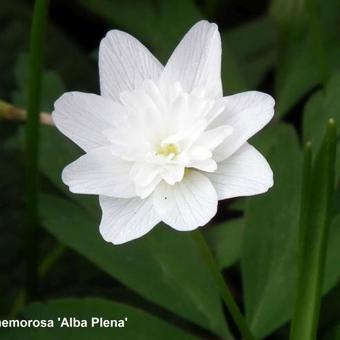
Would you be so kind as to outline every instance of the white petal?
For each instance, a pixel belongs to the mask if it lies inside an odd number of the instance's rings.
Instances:
[[[143,199],[150,195],[158,184],[160,182],[161,178],[160,174],[162,170],[157,164],[150,163],[144,162],[140,162],[136,161],[131,168],[129,175],[133,180],[135,184],[136,188],[136,194]]]
[[[139,198],[124,199],[116,198],[112,198],[100,195],[99,200],[102,211],[102,219],[99,227],[101,234],[106,241],[115,244],[121,244],[140,237],[150,231],[154,226],[160,222],[160,219],[157,215],[154,208],[153,209],[152,199],[148,198],[143,200]]]
[[[231,135],[233,131],[232,127],[228,125],[223,125],[216,128],[205,131],[197,140],[194,145],[199,145],[207,149],[212,151],[213,150],[224,141],[227,137]]]
[[[161,76],[161,80],[162,84],[172,84],[179,80],[185,91],[190,92],[195,88],[199,87],[205,90],[207,96],[214,98],[222,96],[221,69],[221,41],[219,32],[216,24],[212,24],[206,21],[200,21],[190,29],[176,48],[166,65]]]
[[[217,161],[222,161],[232,154],[251,137],[260,130],[272,119],[274,112],[274,107],[275,101],[270,95],[255,91],[249,91],[230,96],[225,97],[220,100],[224,102],[225,110],[211,123],[210,128],[217,127],[223,125],[230,125],[233,129],[233,133],[225,139],[223,143],[215,149],[213,158]]]
[[[197,161],[190,161],[189,163],[189,167],[195,168],[205,172],[212,172],[216,171],[217,167],[217,163],[212,159],[211,158],[209,159]]]
[[[115,100],[119,100],[119,94],[124,91],[136,89],[134,88],[145,79],[158,80],[163,67],[156,58],[152,55],[150,51],[136,39],[127,33],[117,30],[113,30],[108,32],[105,38],[101,41],[99,51],[99,66],[101,93],[104,97],[109,97]]]
[[[113,126],[119,122],[123,109],[120,105],[106,98],[93,94],[77,92],[71,92],[63,94],[55,103],[52,117],[55,124],[60,131],[83,149],[87,151],[91,149],[106,145],[108,144],[108,140],[102,133],[103,130]]]
[[[148,184],[144,186],[136,186],[136,192],[139,197],[143,199],[147,198],[154,190],[158,184],[159,184],[162,179],[163,178],[159,175],[153,179],[153,181]]]
[[[234,197],[254,195],[266,192],[273,184],[273,174],[271,169],[265,158],[252,146],[246,142],[237,152],[235,152],[232,156],[220,163],[218,163],[218,168],[216,172],[209,174],[205,174],[209,177],[217,192],[219,201],[220,200]]]
[[[179,164],[166,164],[168,165],[164,166],[162,174],[162,177],[168,184],[173,185],[177,182],[181,181],[184,175],[185,169],[183,165]]]
[[[134,184],[128,175],[131,167],[131,163],[122,160],[111,153],[109,147],[104,147],[92,150],[64,168],[62,175],[62,179],[65,184],[69,186],[70,191],[75,193],[92,194],[98,194],[116,197],[127,198],[136,196]]]
[[[190,148],[188,152],[188,156],[190,159],[191,160],[199,161],[204,160],[211,158],[212,154],[210,150],[207,148],[200,146],[194,146]]]
[[[153,195],[154,203],[157,213],[163,221],[173,228],[181,231],[192,230],[204,225],[216,214],[217,208],[217,194],[212,184],[206,176],[191,169],[185,176],[182,181],[173,185],[169,185],[164,182],[160,182]]]

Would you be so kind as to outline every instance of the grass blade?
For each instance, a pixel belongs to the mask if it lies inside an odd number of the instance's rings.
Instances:
[[[38,165],[39,125],[40,111],[41,89],[42,64],[43,56],[43,42],[46,29],[46,21],[48,9],[48,0],[36,0],[34,7],[31,32],[30,41],[30,55],[29,64],[28,87],[27,119],[26,130],[26,216],[27,220],[26,235],[26,259],[27,263],[26,270],[26,297],[30,298],[34,296],[36,292],[37,280],[37,237],[38,215],[38,184],[39,180]]]

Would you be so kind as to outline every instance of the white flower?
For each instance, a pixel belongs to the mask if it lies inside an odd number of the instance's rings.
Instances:
[[[162,220],[176,230],[185,231],[192,230],[204,225],[216,214],[218,200],[241,196],[247,196],[266,192],[273,184],[272,172],[266,160],[247,140],[269,122],[273,116],[274,100],[270,95],[254,91],[223,97],[221,78],[221,41],[217,26],[201,20],[190,29],[173,53],[165,67],[139,42],[129,34],[116,30],[110,31],[100,44],[99,64],[101,95],[74,92],[66,93],[56,101],[52,119],[60,131],[80,146],[87,153],[63,169],[62,179],[73,193],[98,194],[103,215],[100,226],[100,232],[105,240],[117,244],[141,237]]]

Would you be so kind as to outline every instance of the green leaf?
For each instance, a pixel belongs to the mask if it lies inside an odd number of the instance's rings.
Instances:
[[[316,339],[317,333],[321,302],[322,286],[324,282],[325,266],[328,245],[330,218],[334,189],[334,172],[336,144],[336,128],[334,120],[329,120],[326,132],[322,144],[312,166],[310,146],[305,153],[305,164],[303,176],[302,197],[300,217],[299,260],[299,268],[295,304],[295,309],[292,322],[290,339],[294,340],[305,339]]]
[[[209,244],[218,264],[221,269],[225,268],[233,264],[240,258],[242,238],[243,232],[243,226],[244,222],[243,219],[234,219],[208,228],[204,230],[204,235],[207,239],[208,244]]]
[[[270,9],[270,13],[273,18],[282,31],[286,34],[290,34],[295,35],[301,33],[305,28],[307,21],[307,13],[306,9],[308,0],[301,0],[297,1],[293,0],[272,0]]]
[[[222,57],[222,68],[221,73],[223,86],[223,90],[225,95],[232,94],[245,91],[247,87],[244,77],[242,73],[238,62],[228,47],[228,43],[222,40],[222,50],[223,48]]]
[[[314,52],[314,42],[311,36],[304,39],[292,42],[286,46],[285,50],[280,51],[280,58],[276,75],[276,93],[277,105],[276,109],[279,116],[283,116],[288,113],[301,98],[310,90],[320,82],[319,73],[318,68],[315,63]]]
[[[287,126],[277,133],[276,140],[267,157],[274,173],[274,186],[267,194],[249,199],[246,209],[242,255],[241,260],[245,299],[246,315],[255,334],[260,338],[265,336],[284,324],[291,317],[297,268],[297,242],[298,236],[299,196],[301,164],[301,156],[296,134],[292,129]],[[340,260],[340,255],[338,248],[340,233],[340,218],[338,217],[331,222],[324,291],[328,292],[336,283],[340,274],[340,268],[338,264]]]
[[[309,25],[304,25],[304,34],[299,34],[293,38],[286,32],[281,33],[279,52],[278,66],[276,78],[276,89],[277,111],[280,116],[284,116],[311,90],[326,79],[334,71],[340,68],[340,45],[337,43],[340,32],[340,28],[338,24],[340,17],[340,4],[338,0],[319,1],[320,8],[320,14],[316,13],[314,7],[311,13],[307,13],[309,17],[314,17],[309,20]],[[280,3],[286,3],[283,1],[279,0]],[[293,2],[290,3],[294,6]]]
[[[1,339],[26,339],[30,340],[61,339],[111,339],[115,338],[130,339],[197,339],[196,337],[154,316],[143,311],[127,305],[98,298],[85,298],[83,299],[65,299],[53,300],[42,303],[33,303],[25,307],[22,311],[23,319],[34,320],[53,320],[54,324],[54,328],[2,328],[0,332]],[[100,327],[97,323],[92,327],[92,318],[103,318],[103,320],[124,320],[124,327]],[[60,327],[62,319],[58,322],[58,318],[67,318],[68,322],[72,317],[78,320],[87,320],[88,327]]]
[[[275,65],[276,59],[276,29],[268,17],[263,16],[258,19],[251,21],[226,31],[222,32],[222,39],[224,43],[223,54],[229,51],[237,62],[238,72],[238,77],[241,77],[243,87],[234,90],[242,91],[256,88],[269,70]],[[227,63],[228,67],[223,67],[225,74],[223,79],[226,83],[226,89],[228,89],[228,72],[234,72]],[[253,42],[250,45],[249,41]]]
[[[340,72],[336,72],[330,80],[325,90],[321,90],[314,94],[308,102],[304,111],[304,140],[311,140],[313,144],[313,147],[317,147],[321,145],[322,137],[325,131],[325,124],[321,124],[322,120],[325,123],[329,118],[333,118],[338,123],[340,123],[340,100],[339,96],[340,86]]]
[[[291,129],[290,125],[280,122],[275,124],[271,124],[266,127],[259,133],[254,136],[250,139],[250,144],[254,145],[260,152],[266,156],[268,155],[273,147],[277,142],[279,135],[283,135],[287,134],[287,131]]]
[[[186,319],[196,323],[222,336],[228,334],[218,293],[206,267],[202,263],[201,259],[195,244],[188,233],[180,233],[162,225],[141,239],[119,246],[114,246],[104,241],[100,235],[98,229],[99,219],[95,218],[82,208],[66,200],[50,196],[44,195],[41,200],[40,211],[43,226],[61,242],[75,250],[90,260],[103,270],[130,288],[146,298]]]
[[[266,158],[275,143],[277,139],[277,136],[283,133],[289,129],[289,125],[285,123],[280,122],[275,124],[275,121],[273,125],[272,123],[263,129],[261,133],[257,134],[251,138],[249,142],[254,145]],[[230,210],[243,211],[245,210],[246,203],[249,197],[242,197],[244,198],[239,198],[235,201],[230,204],[229,207]]]
[[[246,309],[246,315],[253,331],[259,338],[268,334],[283,323],[288,317],[292,300],[290,294],[293,288],[293,283],[290,279],[296,259],[295,248],[298,216],[300,177],[300,166],[301,160],[297,137],[292,128],[287,128],[278,134],[275,144],[267,157],[274,173],[274,187],[266,194],[249,200],[246,210],[242,257],[241,259]]]
[[[329,81],[324,91],[321,90],[314,94],[307,103],[305,107],[303,119],[303,135],[305,141],[309,140],[313,143],[313,147],[318,148],[321,144],[323,134],[324,136],[326,123],[329,118],[333,118],[338,126],[340,126],[340,71],[337,71]],[[336,174],[340,177],[340,147],[338,147],[337,152]],[[340,132],[338,130],[338,136],[340,136]]]

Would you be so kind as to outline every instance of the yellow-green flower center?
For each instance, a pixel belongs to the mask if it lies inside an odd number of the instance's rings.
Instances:
[[[165,157],[172,158],[179,154],[180,152],[180,146],[176,143],[162,143],[157,150],[157,154],[162,156]]]

